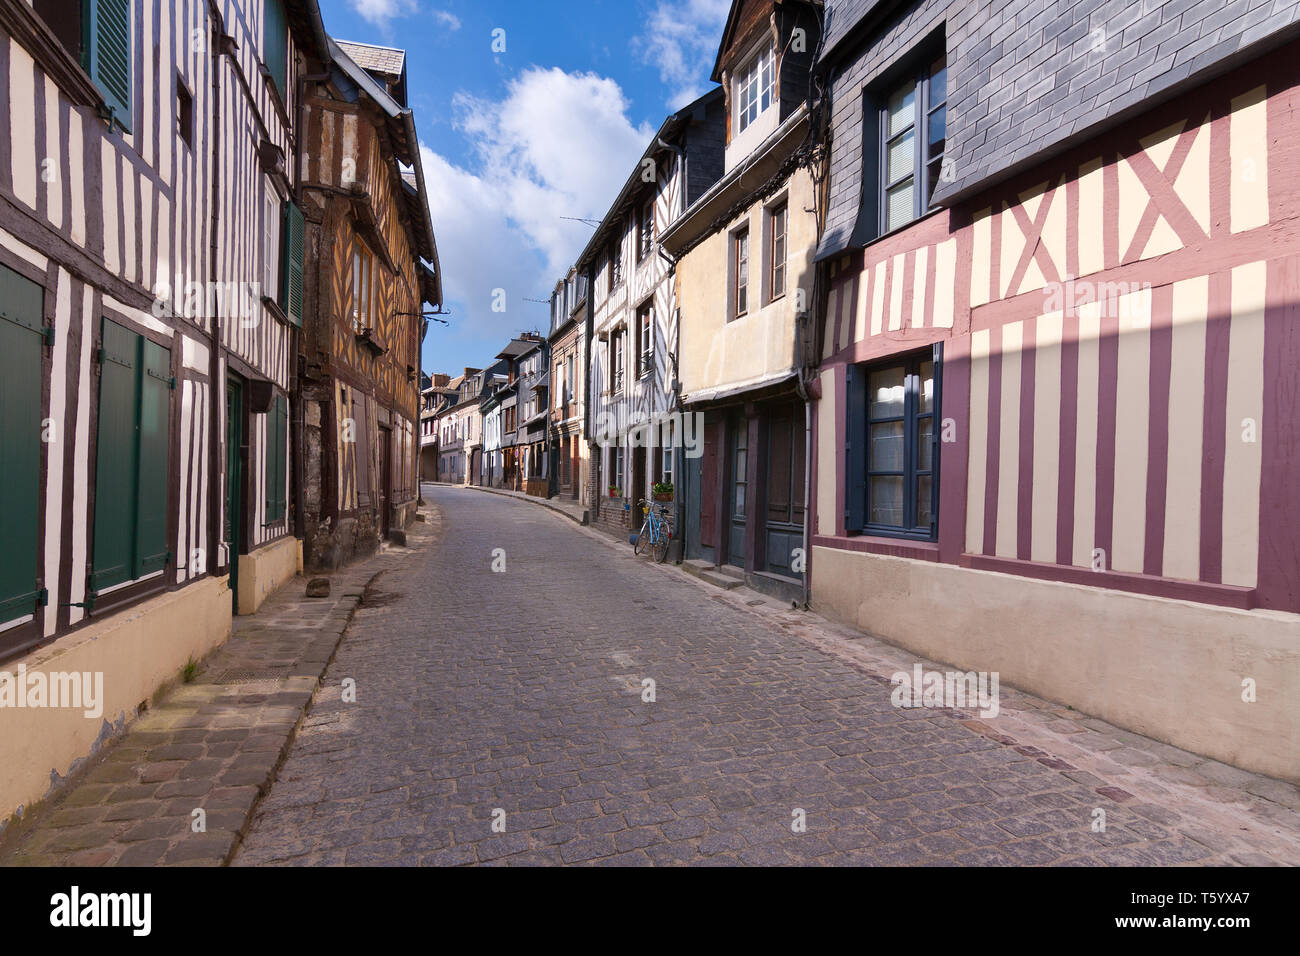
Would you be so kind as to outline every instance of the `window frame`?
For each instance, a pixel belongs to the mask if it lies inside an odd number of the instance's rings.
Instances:
[[[655,309],[652,297],[637,309],[637,378],[646,378],[653,370]]]
[[[356,238],[354,246],[352,268],[353,287],[352,292],[353,333],[360,334],[373,329],[372,291],[373,287],[374,256],[362,239]]]
[[[789,208],[788,199],[784,199],[768,210],[769,227],[768,232],[768,302],[774,302],[785,296],[787,289],[789,244],[788,239],[789,217]],[[781,226],[779,240],[782,246],[781,255],[777,254],[778,233],[776,227],[779,219]],[[781,280],[781,289],[777,291],[776,286],[778,273]]]
[[[643,203],[638,212],[637,229],[637,259],[638,263],[644,262],[652,252],[655,235],[655,198],[653,195]]]
[[[776,102],[776,56],[773,42],[767,38],[737,68],[733,81],[734,135],[739,136],[748,130]],[[762,79],[764,62],[767,66],[768,78],[765,86]],[[755,107],[752,118],[747,118],[751,106]],[[761,105],[765,94],[767,98],[766,106]]]
[[[610,338],[610,378],[611,394],[616,395],[623,393],[625,385],[625,370],[624,343],[625,329],[621,328],[612,331]]]
[[[920,45],[908,58],[906,71],[893,76],[888,85],[882,86],[875,97],[876,115],[876,166],[874,188],[876,211],[876,238],[904,228],[936,208],[929,200],[940,177],[947,144],[948,56],[943,41],[934,41]],[[889,103],[892,96],[910,84],[913,95],[913,114],[911,123],[894,135],[889,133]],[[910,132],[913,137],[912,171],[890,182],[888,169],[889,144],[903,138]],[[890,190],[902,185],[908,178],[912,179],[912,215],[904,222],[890,226],[888,198]],[[933,116],[943,114],[945,127],[944,148],[933,155],[930,149],[930,126]],[[932,69],[939,61],[943,61],[944,87],[943,99],[936,103],[931,102]],[[930,166],[937,161],[940,172],[931,179]]]
[[[623,267],[622,244],[621,239],[611,243],[607,253],[609,267],[608,282],[608,292],[612,294],[623,282],[625,277]]]
[[[283,286],[283,230],[284,210],[278,192],[269,180],[265,184],[265,191],[263,217],[263,296],[276,300],[280,299]]]
[[[934,542],[938,538],[942,407],[942,345],[937,344],[927,349],[894,355],[859,366],[863,391],[863,404],[861,422],[863,449],[860,494],[862,498],[862,533],[876,536]],[[898,526],[871,522],[871,478],[896,476],[903,479],[903,524]],[[870,384],[871,374],[898,367],[904,371],[904,406],[901,415],[872,417]],[[898,421],[903,423],[903,469],[872,469],[871,426]],[[933,400],[930,412],[919,412],[920,367],[925,361],[933,363]],[[930,525],[926,527],[917,526],[919,504],[916,489],[918,477],[930,476]],[[929,469],[919,469],[919,451],[920,421],[927,418],[931,421],[931,460]]]
[[[749,293],[752,282],[750,267],[752,259],[750,241],[750,230],[747,224],[731,232],[732,296],[731,319],[739,319],[749,314],[750,297]],[[742,246],[744,251],[743,265],[744,269],[744,281],[742,286],[741,275],[742,260],[741,256]],[[741,293],[743,287],[744,294],[744,308],[741,307]]]

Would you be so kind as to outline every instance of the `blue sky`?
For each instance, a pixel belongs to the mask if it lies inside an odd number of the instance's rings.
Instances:
[[[455,373],[490,362],[512,334],[547,325],[548,307],[526,299],[544,299],[590,237],[590,227],[562,217],[601,218],[665,115],[706,91],[729,0],[367,0],[321,0],[326,31],[337,38],[404,48],[408,54],[408,100],[414,111],[442,268],[449,325],[431,324],[423,346],[423,369]],[[506,312],[492,312],[493,294],[504,289]],[[493,52],[494,30],[504,30],[505,53]]]

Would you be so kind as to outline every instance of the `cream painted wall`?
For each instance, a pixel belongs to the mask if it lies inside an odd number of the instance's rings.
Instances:
[[[255,613],[268,596],[296,574],[299,568],[299,540],[289,535],[239,558],[238,594],[239,614],[243,615]]]
[[[1118,726],[1245,769],[1285,779],[1300,781],[1300,617],[1262,610],[1247,611],[976,570],[938,563],[816,547],[812,564],[815,609],[925,657],[966,670],[997,671],[1004,683],[1102,718]],[[1248,677],[1256,681],[1257,701],[1242,701],[1242,681]]]
[[[773,374],[790,370],[795,365],[795,314],[799,299],[806,309],[811,302],[816,226],[814,214],[803,211],[815,207],[811,176],[802,167],[793,174],[785,190],[751,205],[745,212],[683,256],[677,267],[678,301],[681,318],[681,379],[687,395],[699,389],[754,382]],[[750,228],[750,303],[760,303],[760,284],[768,259],[764,234],[764,210],[785,195],[788,203],[787,293],[775,301],[750,310],[746,316],[727,322],[728,261],[732,231],[747,220]]]
[[[139,703],[150,700],[165,683],[178,678],[189,659],[199,660],[230,637],[231,627],[231,600],[226,578],[205,578],[180,590],[169,592],[73,632],[1,669],[15,675],[21,662],[29,673],[86,672],[103,674],[102,716],[88,719],[81,709],[5,708],[0,714],[4,729],[0,743],[0,822],[49,794],[52,776],[64,777],[136,716]]]

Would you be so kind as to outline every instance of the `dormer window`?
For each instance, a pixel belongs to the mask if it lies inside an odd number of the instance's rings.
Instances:
[[[735,82],[735,133],[743,133],[765,111],[772,105],[774,88],[774,59],[772,47],[768,45],[763,49],[744,67],[737,71]]]

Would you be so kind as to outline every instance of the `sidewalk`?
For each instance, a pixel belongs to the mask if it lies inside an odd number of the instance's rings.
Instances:
[[[408,547],[385,546],[377,555],[328,575],[332,590],[327,598],[306,598],[307,577],[294,577],[269,598],[257,614],[235,618],[232,637],[204,661],[194,682],[178,686],[155,708],[140,716],[87,774],[10,833],[0,847],[0,866],[83,866],[222,865],[230,860],[259,800],[271,786],[330,660],[371,583],[407,556],[430,545],[442,528],[441,514],[425,506],[425,522],[415,521],[407,531]]]

